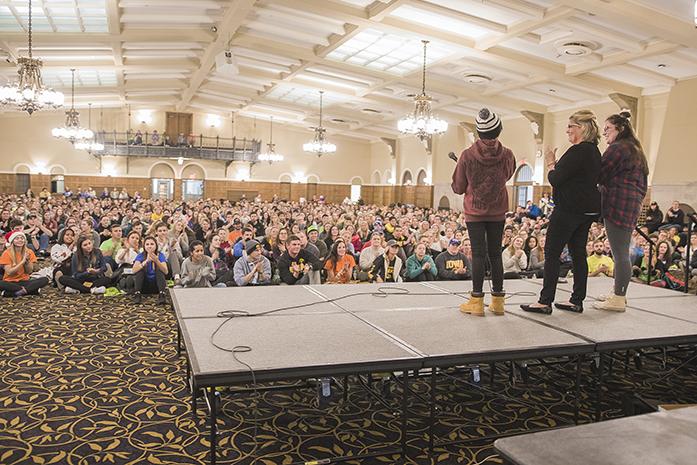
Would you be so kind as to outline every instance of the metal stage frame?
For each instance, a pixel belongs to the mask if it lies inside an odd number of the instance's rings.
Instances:
[[[436,415],[435,389],[439,373],[451,368],[474,364],[493,365],[498,362],[521,362],[551,358],[567,358],[574,365],[575,420],[577,424],[582,363],[589,359],[595,360],[597,368],[596,419],[600,417],[605,359],[615,351],[697,343],[697,297],[643,285],[630,286],[630,306],[626,313],[605,312],[588,308],[594,297],[610,288],[612,280],[608,278],[591,278],[586,309],[582,314],[556,311],[551,315],[528,314],[519,309],[520,304],[534,301],[541,287],[540,280],[507,280],[506,316],[496,316],[488,312],[486,318],[461,314],[457,308],[466,298],[472,282],[447,282],[263,287],[216,289],[174,289],[170,291],[177,321],[178,353],[186,356],[186,381],[191,391],[192,411],[196,415],[198,393],[202,391],[208,407],[210,430],[210,464],[216,464],[217,439],[217,388],[279,381],[344,376],[343,389],[346,397],[349,376],[385,372],[397,373],[402,385],[400,447],[359,456],[331,458],[332,462],[400,453],[407,458],[407,421],[409,417],[410,376],[430,376],[431,392],[428,415],[429,449],[454,442],[436,444],[433,432]],[[559,286],[559,297],[571,291],[569,284]],[[273,311],[289,304],[294,308]],[[678,305],[656,304],[665,301]]]

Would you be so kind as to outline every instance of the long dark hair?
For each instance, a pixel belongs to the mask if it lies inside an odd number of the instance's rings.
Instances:
[[[86,270],[86,268],[93,268],[96,263],[98,254],[98,248],[94,247],[94,243],[92,237],[83,235],[78,238],[76,246],[77,266],[77,271],[82,272]],[[82,244],[87,240],[93,242],[93,249],[89,256],[85,255],[82,249]],[[88,265],[84,268],[83,267],[84,265]]]
[[[333,271],[334,271],[339,260],[338,251],[338,245],[342,244],[346,245],[345,241],[339,237],[332,245],[329,255],[328,260],[331,265]],[[345,252],[348,253],[348,248]]]
[[[618,114],[614,114],[608,117],[607,121],[616,127],[618,132],[615,142],[624,141],[631,146],[631,152],[630,156],[634,162],[641,166],[642,171],[644,175],[648,175],[649,171],[648,162],[642,146],[636,135],[631,122],[631,113],[624,111]]]

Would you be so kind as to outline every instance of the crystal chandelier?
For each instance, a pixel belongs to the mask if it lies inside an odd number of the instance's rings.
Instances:
[[[71,100],[71,108],[66,113],[66,121],[64,127],[54,128],[51,133],[54,137],[68,140],[72,143],[78,141],[82,141],[93,138],[94,134],[91,130],[80,127],[79,112],[75,110],[74,105],[75,75],[75,69],[71,69],[72,77]]]
[[[41,73],[42,61],[33,57],[32,52],[32,4],[30,0],[28,8],[28,58],[24,57],[18,58],[18,68],[19,82],[0,87],[0,103],[4,105],[12,105],[30,114],[43,108],[57,108],[62,106],[64,102],[64,96],[61,92],[45,87],[42,81]]]
[[[320,103],[319,122],[319,126],[315,128],[315,134],[314,139],[310,142],[303,144],[303,150],[306,152],[315,153],[319,157],[326,153],[336,153],[336,145],[327,141],[326,138],[326,129],[322,127],[322,113],[323,91],[320,91]]]
[[[266,161],[270,164],[276,162],[280,162],[284,160],[284,155],[275,153],[275,144],[273,144],[273,116],[270,119],[270,139],[267,145],[267,151],[258,155],[258,161]]]
[[[398,125],[398,130],[404,134],[412,134],[422,141],[430,138],[434,135],[438,135],[446,132],[449,124],[445,121],[432,114],[431,103],[432,98],[426,94],[425,88],[426,72],[426,49],[429,41],[422,39],[423,48],[422,92],[414,98],[415,104],[414,112],[399,120]]]
[[[84,150],[89,153],[96,152],[100,152],[104,150],[104,145],[96,140],[95,138],[80,140],[74,143],[74,148],[78,150]],[[88,127],[91,131],[91,108],[92,104],[90,102],[88,105]]]

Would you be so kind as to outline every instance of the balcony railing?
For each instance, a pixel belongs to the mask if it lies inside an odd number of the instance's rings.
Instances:
[[[195,135],[171,137],[158,133],[116,132],[97,131],[94,139],[104,145],[104,150],[94,155],[117,156],[193,158],[231,162],[236,161],[256,162],[260,151],[261,141],[253,139],[237,138],[208,137],[201,135]]]

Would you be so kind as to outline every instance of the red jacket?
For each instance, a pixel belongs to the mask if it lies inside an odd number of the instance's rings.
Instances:
[[[503,221],[509,208],[508,194],[505,185],[514,173],[516,165],[515,158],[511,150],[503,146],[498,139],[490,140],[479,139],[470,147],[462,152],[453,174],[452,189],[457,194],[464,194],[463,204],[466,221],[476,222],[491,221]]]

